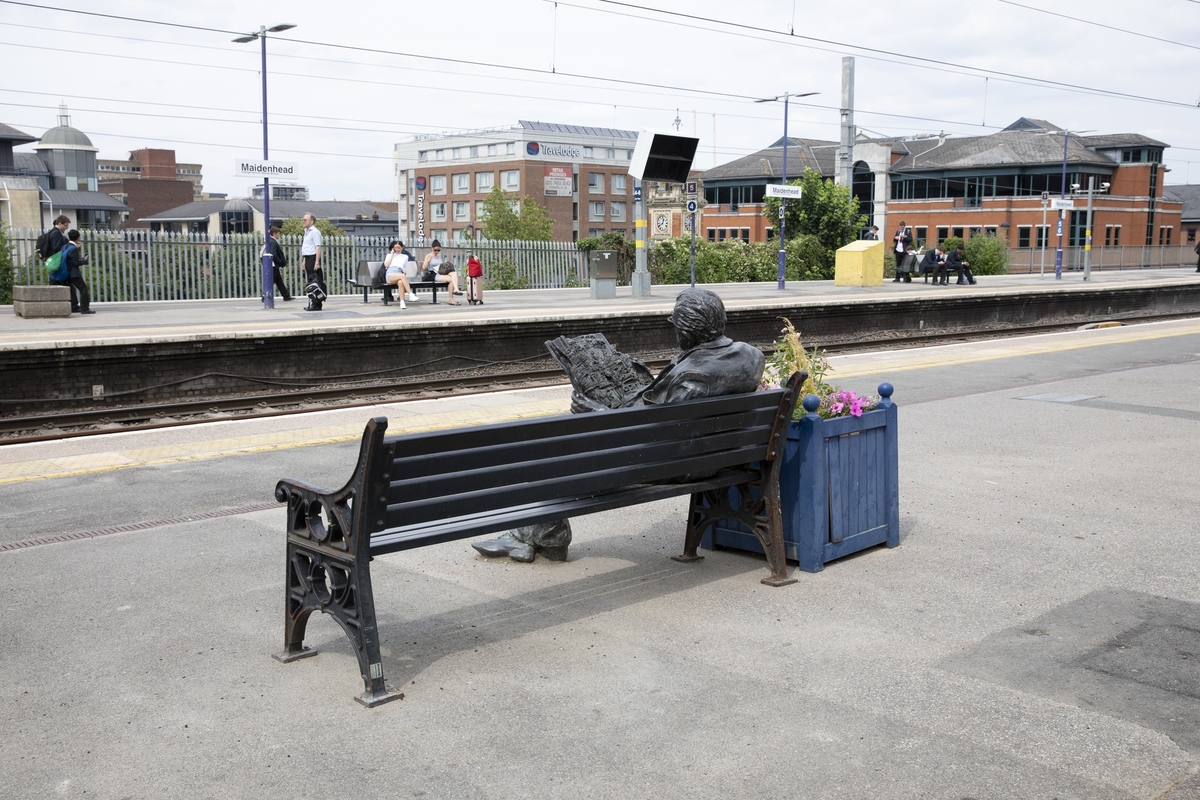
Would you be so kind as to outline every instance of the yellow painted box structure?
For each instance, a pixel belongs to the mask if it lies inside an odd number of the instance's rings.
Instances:
[[[883,241],[873,240],[858,240],[836,250],[835,271],[835,286],[882,286],[883,280],[885,245]]]

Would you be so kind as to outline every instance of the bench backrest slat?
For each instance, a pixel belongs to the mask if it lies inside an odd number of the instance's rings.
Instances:
[[[663,461],[552,478],[535,482],[470,491],[468,487],[457,487],[460,491],[414,502],[389,505],[385,517],[385,526],[390,528],[476,514],[540,502],[592,496],[624,487],[675,479],[682,475],[708,473],[762,459],[767,452],[767,443],[682,458],[673,457]]]
[[[523,485],[558,477],[565,478],[595,471],[627,469],[689,457],[713,456],[722,467],[727,465],[721,454],[750,447],[761,447],[764,452],[771,425],[763,424],[692,437],[677,437],[666,441],[646,442],[629,441],[594,443],[592,448],[560,455],[550,453],[534,458],[511,459],[499,464],[475,464],[464,458],[459,459],[458,470],[434,475],[430,474],[392,482],[388,496],[389,504],[404,504],[445,495],[458,496],[464,489],[472,491],[507,485]],[[514,445],[511,449],[525,451],[529,447]],[[498,447],[492,454],[499,457]]]
[[[772,425],[775,412],[774,408],[761,408],[727,415],[681,420],[665,423],[646,423],[590,432],[548,435],[537,429],[528,429],[527,433],[538,437],[521,441],[500,443],[469,450],[452,451],[427,455],[409,455],[402,443],[398,441],[390,475],[392,483],[541,459],[557,458],[634,445],[697,439],[725,432],[758,428]]]
[[[405,457],[428,456],[460,450],[474,450],[500,444],[594,432],[635,425],[664,424],[679,420],[695,419],[764,408],[777,409],[784,394],[783,390],[772,390],[659,405],[581,414],[572,414],[479,426],[453,431],[437,431],[389,436],[385,443],[394,444],[397,455]]]

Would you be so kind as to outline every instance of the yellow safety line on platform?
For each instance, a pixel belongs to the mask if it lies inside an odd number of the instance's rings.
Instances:
[[[69,456],[0,465],[0,485],[89,474],[133,467],[160,465],[242,454],[279,450],[357,440],[363,435],[363,424],[353,423],[252,435],[247,436]],[[466,407],[442,413],[407,416],[404,428],[390,431],[411,433],[569,413],[569,399],[517,403],[502,411],[491,408]]]

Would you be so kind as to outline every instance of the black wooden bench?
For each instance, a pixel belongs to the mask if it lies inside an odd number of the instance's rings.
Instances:
[[[331,614],[349,636],[357,656],[366,690],[357,700],[370,708],[401,696],[385,688],[369,565],[374,556],[683,495],[692,495],[682,555],[672,557],[685,563],[702,560],[696,551],[704,530],[719,519],[736,520],[755,532],[764,549],[771,574],[761,582],[774,586],[789,584],[782,528],[779,475],[789,425],[805,375],[797,372],[783,389],[612,411],[524,420],[462,429],[385,437],[387,418],[378,417],[367,422],[355,471],[342,489],[332,492],[291,479],[278,482],[275,499],[287,505],[287,524],[284,650],[274,656],[285,663],[317,653],[303,644],[308,617],[316,610]],[[742,487],[738,508],[730,506],[730,486]]]
[[[369,291],[377,289],[382,291],[383,304],[387,305],[394,301],[393,292],[397,286],[386,282],[386,272],[383,268],[384,262],[359,261],[355,275],[348,281],[352,286],[363,289],[363,303],[369,302]],[[415,281],[410,278],[409,283],[415,293],[419,289],[429,289],[432,294],[431,302],[436,305],[438,289],[447,289],[447,284],[434,281]]]

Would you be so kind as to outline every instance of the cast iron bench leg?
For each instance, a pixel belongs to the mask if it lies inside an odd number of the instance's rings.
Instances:
[[[705,529],[723,519],[736,521],[752,531],[762,546],[772,573],[770,577],[761,579],[761,583],[776,587],[796,583],[798,579],[788,576],[780,501],[777,484],[774,491],[767,490],[766,497],[755,498],[750,485],[738,486],[740,501],[738,508],[729,503],[730,489],[711,490],[692,495],[689,510],[688,526],[683,554],[670,557],[678,562],[689,563],[704,560],[696,551]]]

